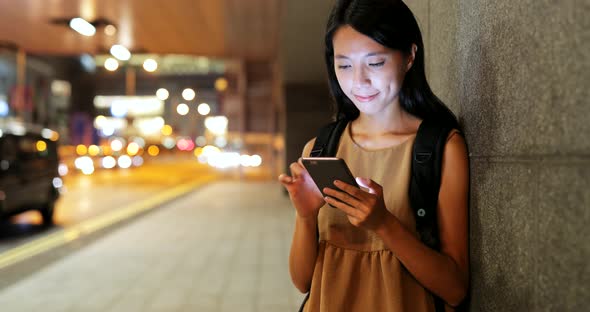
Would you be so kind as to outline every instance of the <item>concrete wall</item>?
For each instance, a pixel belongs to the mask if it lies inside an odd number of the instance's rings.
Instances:
[[[433,89],[459,117],[464,127],[470,150],[471,172],[470,236],[471,286],[470,311],[583,311],[590,305],[590,244],[587,240],[590,235],[590,129],[589,80],[590,2],[582,0],[544,1],[533,0],[465,1],[407,0],[419,21],[425,40],[428,77]]]

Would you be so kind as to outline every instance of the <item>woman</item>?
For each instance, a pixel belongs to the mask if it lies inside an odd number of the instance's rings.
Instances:
[[[337,117],[350,120],[340,140],[337,156],[346,161],[362,190],[335,180],[334,188],[324,188],[324,197],[299,161],[290,165],[291,175],[282,174],[278,179],[287,189],[296,211],[295,227],[290,256],[290,272],[294,284],[300,291],[310,293],[303,311],[435,311],[434,297],[442,298],[448,311],[462,302],[468,290],[468,218],[467,205],[469,178],[467,149],[455,117],[431,91],[425,78],[423,44],[419,27],[412,13],[402,1],[388,0],[343,0],[336,3],[329,18],[325,39],[326,49],[325,54],[331,90],[336,102]],[[413,141],[421,121],[427,118],[435,118],[452,124],[455,129],[448,136],[443,155],[441,183],[437,208],[440,250],[431,249],[421,242],[416,233],[415,222],[408,196]],[[306,144],[302,155],[308,156],[313,145],[314,139]]]

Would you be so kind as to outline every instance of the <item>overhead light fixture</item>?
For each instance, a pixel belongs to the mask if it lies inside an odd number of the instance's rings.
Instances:
[[[109,58],[105,61],[104,65],[105,69],[109,70],[110,71],[115,71],[118,67],[119,65],[117,61],[113,58]]]
[[[116,34],[117,30],[115,26],[111,24],[107,24],[104,29],[104,33],[108,36],[112,36]]]
[[[113,45],[110,50],[110,53],[116,58],[122,61],[126,61],[130,59],[131,58],[131,54],[128,49],[121,45]]]
[[[156,61],[153,59],[146,59],[143,64],[143,68],[148,72],[153,72],[157,69],[158,65]]]
[[[93,36],[96,32],[96,28],[91,24],[87,21],[81,18],[77,17],[70,20],[69,26],[76,31],[81,34],[85,36]]]

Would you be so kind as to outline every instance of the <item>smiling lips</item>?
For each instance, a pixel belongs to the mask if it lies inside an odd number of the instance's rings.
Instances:
[[[368,96],[362,96],[354,94],[354,97],[360,102],[368,102],[376,98],[379,93],[376,93],[376,94]]]

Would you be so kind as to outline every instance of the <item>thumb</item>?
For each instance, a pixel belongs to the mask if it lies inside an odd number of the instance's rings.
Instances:
[[[368,188],[368,192],[372,194],[379,194],[381,191],[381,187],[379,184],[368,178],[364,178],[358,177],[355,179],[359,186],[366,188],[367,190]]]

